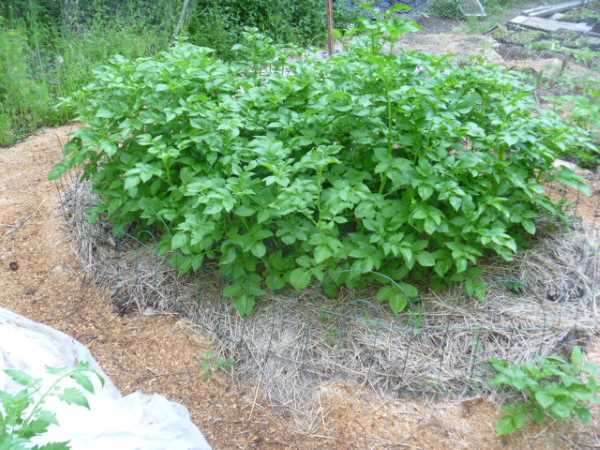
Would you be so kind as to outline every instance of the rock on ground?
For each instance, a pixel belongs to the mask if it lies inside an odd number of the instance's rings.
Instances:
[[[0,376],[0,389],[13,393],[23,388],[6,375],[3,369],[18,369],[36,378],[41,378],[46,386],[54,377],[46,372],[46,367],[70,367],[79,362],[87,362],[100,373],[106,381],[103,389],[96,383],[96,395],[87,394],[90,409],[65,403],[51,398],[46,404],[47,409],[56,413],[59,426],[54,424],[36,444],[69,440],[72,450],[211,450],[202,434],[191,421],[186,408],[159,395],[148,395],[138,392],[123,397],[96,362],[87,348],[68,336],[52,328],[30,320],[4,309],[0,308]]]

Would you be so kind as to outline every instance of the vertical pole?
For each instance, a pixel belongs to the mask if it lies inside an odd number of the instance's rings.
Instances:
[[[330,57],[333,55],[334,47],[333,30],[334,32],[333,15],[333,0],[327,0],[327,21],[328,43],[328,53]]]

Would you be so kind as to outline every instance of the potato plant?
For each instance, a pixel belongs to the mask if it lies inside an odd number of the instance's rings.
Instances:
[[[506,361],[495,359],[491,360],[492,367],[497,373],[491,384],[510,388],[521,394],[522,400],[504,405],[502,417],[497,424],[496,428],[498,435],[508,435],[520,430],[531,420],[541,425],[549,418],[561,421],[567,421],[577,417],[584,422],[589,422],[592,418],[591,405],[599,401],[600,388],[597,381],[598,367],[587,361],[581,348],[574,347],[568,361],[559,356],[553,355],[532,363],[518,364],[511,364]]]
[[[566,168],[554,169],[552,163],[558,154],[591,146],[584,131],[567,126],[557,115],[539,110],[529,86],[518,75],[487,64],[458,64],[446,57],[410,52],[396,53],[382,44],[415,26],[396,19],[376,25],[363,21],[366,40],[356,39],[352,49],[326,60],[309,56],[293,63],[286,53],[250,30],[237,48],[245,57],[237,63],[224,63],[211,55],[211,50],[182,43],[156,57],[133,60],[118,57],[97,72],[95,80],[83,90],[79,118],[88,125],[75,133],[65,149],[64,160],[51,172],[51,179],[80,166],[102,200],[93,214],[109,218],[116,233],[132,232],[160,237],[158,248],[183,272],[198,270],[206,260],[217,261],[227,285],[224,292],[242,315],[250,314],[266,288],[275,291],[289,286],[301,291],[317,281],[331,297],[343,285],[353,288],[373,284],[381,286],[376,297],[398,313],[418,298],[419,279],[429,283],[464,282],[469,295],[483,299],[486,291],[477,262],[488,254],[511,261],[524,234],[536,233],[536,220],[541,214],[560,215],[562,210],[544,193],[544,183],[556,179],[586,191],[583,181]]]

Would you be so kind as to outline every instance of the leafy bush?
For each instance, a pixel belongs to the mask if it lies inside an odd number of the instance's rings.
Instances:
[[[590,404],[599,400],[598,395],[600,388],[596,380],[597,375],[597,367],[585,361],[583,353],[579,347],[575,347],[572,351],[570,361],[566,361],[562,358],[557,356],[550,356],[537,363],[525,364],[510,364],[506,361],[492,360],[492,367],[499,373],[491,383],[495,386],[507,386],[516,390],[524,396],[524,400],[503,406],[504,415],[497,424],[497,432],[501,435],[511,434],[520,429],[531,419],[537,423],[543,423],[548,416],[556,420],[565,421],[577,417],[586,422],[591,420]]]
[[[65,149],[65,159],[50,173],[53,179],[79,165],[103,201],[93,212],[113,221],[116,233],[137,232],[142,236],[160,236],[159,252],[171,255],[173,264],[184,272],[200,269],[206,259],[217,261],[228,286],[224,291],[242,315],[251,313],[265,286],[275,291],[289,285],[300,291],[317,279],[328,295],[335,295],[340,286],[359,287],[374,282],[383,285],[376,296],[398,313],[418,297],[418,280],[464,282],[469,295],[483,299],[486,291],[477,262],[491,253],[511,261],[525,232],[534,235],[539,214],[561,215],[561,210],[544,192],[543,182],[555,179],[590,192],[582,180],[566,168],[553,169],[554,156],[588,144],[584,132],[565,125],[556,114],[541,112],[520,76],[491,65],[457,65],[450,58],[409,52],[394,55],[392,44],[383,55],[383,40],[391,44],[401,33],[415,26],[394,17],[384,22],[364,21],[359,28],[369,33],[353,50],[326,60],[311,57],[295,62],[251,31],[236,49],[245,54],[244,62],[227,64],[211,56],[210,50],[183,43],[155,57],[133,61],[119,57],[97,72],[95,81],[82,91],[87,103],[80,109],[81,120],[89,125],[75,133]]]
[[[433,0],[428,6],[430,14],[436,17],[446,18],[451,19],[457,19],[463,17],[463,15],[460,9],[458,0]]]
[[[326,3],[321,0],[299,0],[291,2],[287,0],[227,0],[216,2],[209,0],[199,0],[189,27],[190,41],[197,45],[214,48],[219,55],[229,58],[236,56],[230,49],[238,41],[241,33],[245,27],[253,27],[270,36],[275,42],[302,45],[312,45],[324,43],[326,36]],[[334,10],[336,27],[343,27],[353,20],[353,11],[346,2],[337,2]]]
[[[84,394],[80,389],[72,387],[63,388],[62,384],[68,379],[72,380],[89,393],[94,393],[94,386],[91,380],[90,376],[95,374],[103,385],[104,379],[99,375],[86,363],[81,363],[71,368],[49,368],[48,372],[56,377],[52,384],[43,391],[42,380],[33,378],[24,372],[13,369],[5,369],[4,372],[12,379],[25,388],[14,395],[0,390],[0,449],[11,450],[69,450],[69,442],[52,443],[40,446],[33,444],[31,439],[44,435],[50,426],[58,424],[55,414],[45,409],[44,404],[51,397],[55,397],[68,404],[78,405],[89,408],[88,402]]]

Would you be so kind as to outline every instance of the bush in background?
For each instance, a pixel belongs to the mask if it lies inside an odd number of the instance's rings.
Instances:
[[[42,125],[63,123],[74,118],[74,110],[67,108],[54,108],[60,97],[74,95],[91,80],[94,68],[107,62],[110,56],[117,54],[130,58],[151,55],[168,47],[172,39],[183,1],[155,0],[83,0],[76,2],[60,2],[48,0],[11,0],[0,5],[0,14],[4,19],[0,26],[0,145],[9,145]],[[326,7],[322,0],[301,0],[292,2],[283,0],[227,0],[220,2],[199,0],[190,2],[192,6],[187,32],[182,37],[198,45],[214,48],[221,57],[230,58],[234,56],[232,49],[246,26],[256,27],[270,36],[276,42],[306,45],[324,43],[326,30]],[[336,10],[337,26],[344,26],[352,19],[348,5],[337,5]]]
[[[231,49],[239,40],[244,27],[255,27],[278,43],[292,43],[303,46],[324,44],[326,37],[326,9],[324,0],[298,0],[293,2],[286,0],[225,0],[218,2],[207,0],[199,0],[189,26],[189,40],[194,44],[215,49],[218,55],[229,59],[235,55]],[[341,29],[353,21],[355,9],[345,2],[336,2],[335,15],[335,26]]]

